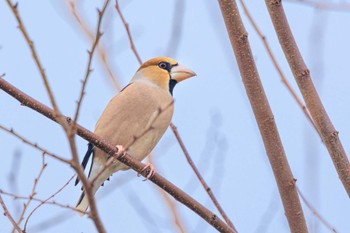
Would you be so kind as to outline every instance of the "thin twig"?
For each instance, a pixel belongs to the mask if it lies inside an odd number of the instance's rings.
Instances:
[[[202,176],[194,163],[185,146],[178,132],[177,127],[173,124],[171,122],[170,126],[187,160],[203,187],[211,199],[215,206],[226,222],[234,231],[234,232],[238,232],[237,231],[235,227],[221,206],[210,188]]]
[[[332,232],[337,233],[336,229],[327,222],[318,212],[308,201],[304,195],[302,193],[298,187],[298,192],[301,198],[305,204],[310,210],[315,217],[316,218],[327,228]]]
[[[42,147],[40,147],[37,143],[33,143],[26,139],[20,135],[18,134],[12,129],[7,128],[1,125],[0,124],[0,129],[1,129],[11,134],[19,139],[24,143],[33,147],[36,149],[37,149],[46,155],[48,155],[60,161],[65,163],[70,164],[70,161],[61,157],[51,152],[50,152]]]
[[[295,79],[299,87],[301,93],[317,128],[320,133],[322,140],[326,146],[341,181],[349,197],[350,197],[350,164],[347,156],[339,137],[339,133],[334,127],[325,109],[314,85],[308,68],[305,63],[297,45],[289,25],[288,20],[285,14],[281,0],[278,1],[274,0],[265,0],[266,5],[280,43]]]
[[[250,46],[247,33],[242,21],[236,1],[232,0],[219,0],[219,3],[229,37],[239,68],[244,86],[256,119],[268,158],[272,168],[282,201],[291,232],[296,233],[307,233],[308,231],[302,208],[296,188],[296,181],[294,178],[285,153],[275,120],[260,79],[258,71],[256,67]]]
[[[319,133],[311,117],[307,108],[302,102],[293,89],[283,73],[274,55],[273,54],[269,44],[266,38],[266,37],[261,31],[252,17],[244,2],[244,0],[239,0],[248,19],[252,25],[254,29],[261,39],[262,40],[266,50],[267,50],[269,56],[275,67],[277,71],[280,76],[282,82],[288,90],[297,103],[304,114],[318,134],[320,134]]]
[[[88,57],[87,67],[86,69],[85,76],[82,82],[82,86],[79,99],[77,103],[77,105],[73,122],[72,126],[72,130],[74,130],[79,114],[83,98],[85,94],[85,90],[88,79],[92,71],[92,70],[91,66],[93,57],[95,50],[98,45],[100,39],[103,34],[100,30],[103,17],[110,0],[106,0],[101,10],[97,9],[98,13],[98,19],[96,33],[95,37],[93,41],[91,49],[88,52],[89,56]]]
[[[37,185],[44,171],[47,166],[47,163],[45,163],[45,156],[43,152],[42,157],[42,165],[40,170],[37,176],[34,180],[34,182],[31,193],[27,201],[24,205],[22,212],[17,222],[17,224],[19,227],[24,218],[24,216],[32,200],[37,193],[36,192]],[[12,232],[13,233],[15,232],[15,227]]]
[[[196,213],[218,230],[222,232],[233,232],[231,228],[227,225],[219,218],[209,210],[167,180],[157,173],[148,179],[150,180],[173,196],[177,200],[185,205]],[[57,118],[54,114],[53,110],[44,105],[21,91],[6,81],[2,78],[0,78],[0,88],[24,105],[40,113],[53,121],[57,122]],[[111,156],[115,156],[118,152],[116,146],[104,140],[78,124],[76,133],[83,138],[87,140],[106,153]],[[134,158],[128,155],[125,155],[117,159],[121,162],[138,172],[142,170],[146,165]],[[91,192],[91,182],[88,183],[85,176],[80,174],[79,178],[83,177],[85,180],[84,188],[88,187]],[[148,174],[148,170],[147,169],[139,173],[146,178]],[[65,117],[68,126],[71,122],[71,118]],[[83,172],[80,164],[78,172]],[[93,201],[94,201],[93,196],[91,196]],[[89,200],[91,205],[90,198]]]
[[[40,208],[40,207],[46,203],[51,199],[57,195],[59,193],[66,187],[68,186],[68,185],[75,176],[74,174],[64,185],[53,194],[46,199],[42,202],[36,207],[31,211],[26,220],[24,226],[24,228],[23,228],[26,233],[27,225],[28,223],[30,218],[36,210]]]
[[[129,27],[129,26],[125,19],[124,18],[119,6],[118,0],[116,0],[116,2],[115,7],[123,23],[129,39],[130,45],[131,50],[132,50],[136,57],[140,65],[142,64],[142,61],[139,55],[133,42]]]
[[[4,214],[9,220],[12,224],[15,229],[20,233],[24,233],[23,232],[19,226],[13,218],[9,212],[6,205],[5,204],[3,200],[1,194],[0,197],[0,203],[4,211]]]

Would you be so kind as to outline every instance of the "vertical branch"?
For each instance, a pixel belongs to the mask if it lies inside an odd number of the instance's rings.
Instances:
[[[296,181],[293,177],[291,170],[289,166],[273,115],[271,110],[258,74],[249,43],[247,33],[241,19],[236,2],[233,0],[218,0],[233,50],[237,60],[243,82],[250,102],[263,140],[267,155],[269,159],[277,184],[291,232],[303,233],[308,232],[305,220],[295,183]]]
[[[350,165],[345,151],[339,138],[338,133],[334,127],[319,97],[312,80],[308,69],[301,55],[290,28],[283,8],[281,0],[265,0],[267,7],[281,46],[301,92],[307,106],[324,143],[326,146],[339,176],[348,195],[350,198]]]

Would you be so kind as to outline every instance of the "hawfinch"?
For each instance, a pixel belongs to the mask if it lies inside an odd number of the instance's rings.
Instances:
[[[173,59],[165,57],[158,57],[150,60],[141,65],[127,86],[114,96],[105,109],[98,121],[95,128],[95,134],[115,145],[120,145],[124,147],[126,153],[141,161],[150,153],[165,132],[171,121],[173,113],[173,89],[177,83],[196,75],[193,71],[179,64]],[[105,165],[109,157],[106,153],[95,147],[90,143],[86,154],[82,163],[84,170],[92,153],[92,161],[88,176],[90,181],[94,181],[92,190],[94,194],[104,182],[114,173],[120,170],[127,170],[129,167],[117,161],[107,167]],[[89,205],[88,200],[83,191],[77,204],[76,208],[85,212]],[[80,181],[76,180],[76,184]]]

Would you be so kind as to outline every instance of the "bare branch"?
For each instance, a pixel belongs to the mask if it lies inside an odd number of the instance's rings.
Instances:
[[[233,0],[218,0],[233,50],[237,60],[243,82],[259,128],[265,148],[268,157],[277,183],[284,208],[291,232],[306,233],[308,231],[301,204],[298,195],[295,183],[296,183],[289,165],[278,131],[275,121],[259,76],[252,54],[248,39],[248,35],[243,24],[236,2]]]
[[[265,1],[267,7],[281,46],[301,92],[307,106],[324,143],[326,146],[339,176],[348,195],[350,198],[350,165],[346,153],[338,136],[339,132],[334,127],[323,105],[311,78],[310,73],[302,57],[288,23],[281,0],[276,1],[266,0]]]
[[[306,106],[304,105],[291,86],[283,73],[274,55],[273,54],[269,44],[266,37],[261,31],[252,17],[244,2],[244,0],[239,0],[248,19],[252,25],[254,29],[261,39],[262,40],[266,50],[267,50],[269,56],[275,67],[277,71],[280,76],[282,82],[288,90],[299,106],[300,108],[303,112],[306,117],[312,125],[318,134],[320,134],[319,133],[310,115]]]

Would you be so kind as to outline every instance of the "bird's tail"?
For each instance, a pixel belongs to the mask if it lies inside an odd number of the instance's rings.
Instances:
[[[94,196],[95,194],[99,188],[110,175],[108,171],[108,169],[101,174],[99,176],[94,182],[92,188],[92,192]],[[84,191],[83,191],[77,203],[76,208],[77,209],[81,211],[85,212],[89,206],[89,202],[87,196],[86,196]],[[98,164],[96,163],[94,163],[89,177],[89,181],[95,180],[94,179],[101,169],[103,169],[103,166],[98,166]],[[85,214],[81,213],[81,217],[82,216]]]

